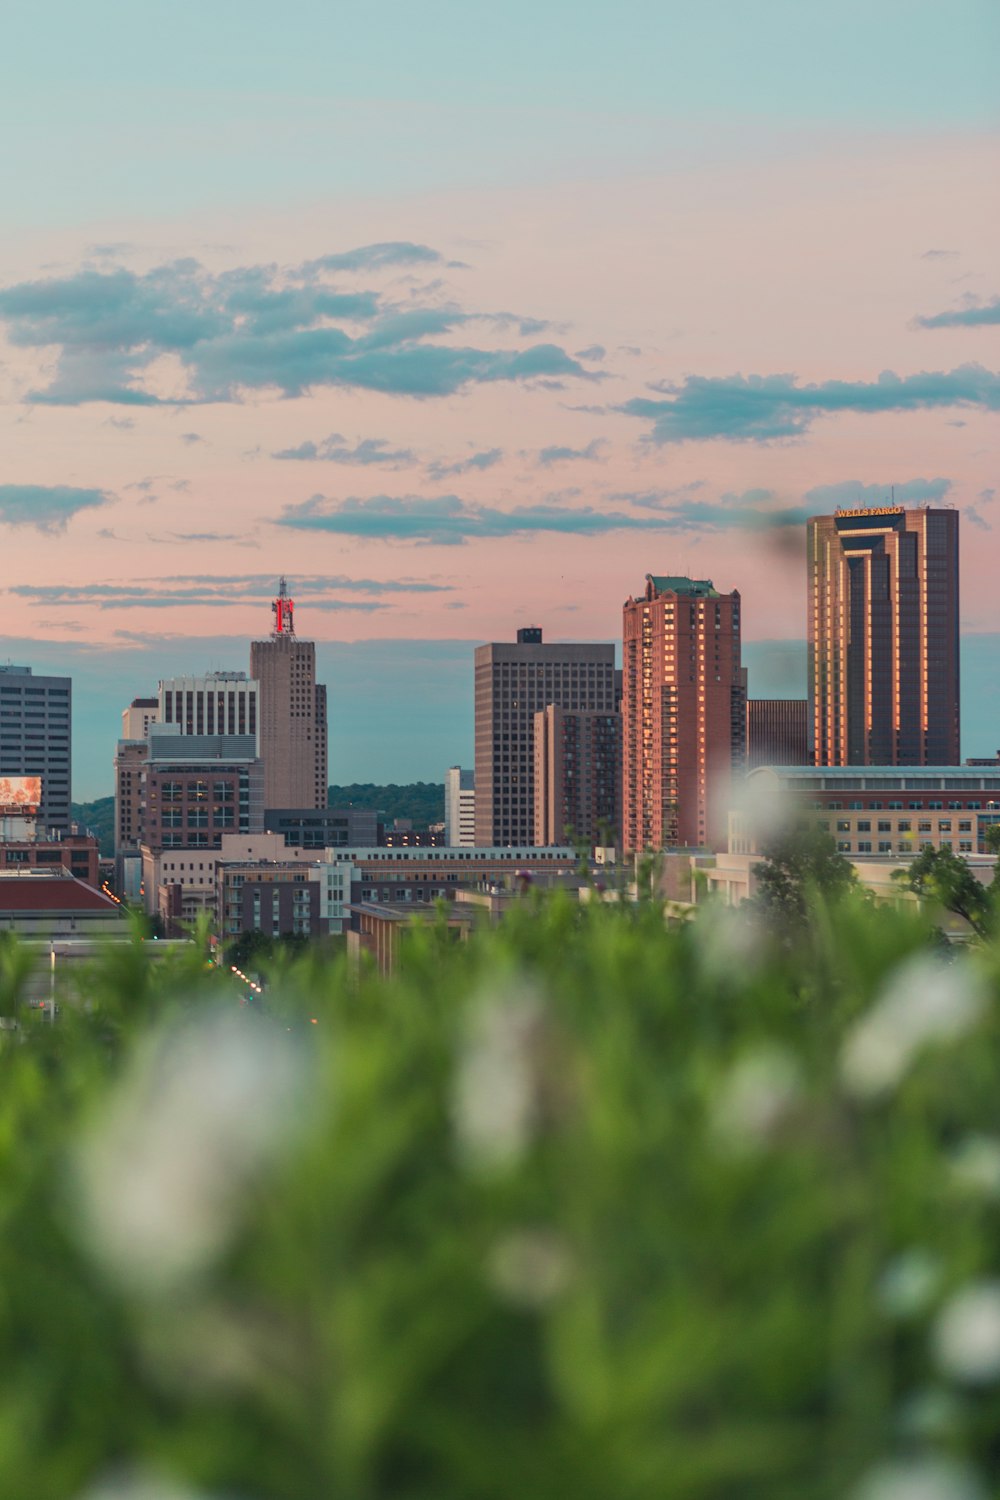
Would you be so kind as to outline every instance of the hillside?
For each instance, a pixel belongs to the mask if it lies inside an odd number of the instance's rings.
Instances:
[[[105,796],[89,802],[71,803],[71,817],[84,830],[90,831],[98,836],[100,851],[103,856],[110,857],[114,854],[114,806],[115,800],[113,796]]]
[[[388,824],[396,818],[411,819],[415,827],[424,827],[444,820],[444,784],[417,782],[408,784],[392,784],[384,785],[357,783],[329,786],[328,806],[348,806],[370,808],[383,812]]]

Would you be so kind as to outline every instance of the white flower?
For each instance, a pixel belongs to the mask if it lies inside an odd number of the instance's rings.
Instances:
[[[943,1455],[883,1463],[870,1472],[852,1494],[851,1500],[986,1500],[987,1492],[975,1472],[967,1465]]]
[[[76,1153],[76,1195],[82,1233],[94,1255],[111,1274],[140,1292],[165,1291],[205,1270],[230,1240],[248,1186],[288,1143],[291,1125],[301,1118],[301,1056],[288,1036],[256,1016],[213,1011],[166,1024],[137,1052],[104,1111],[87,1132]]]
[[[80,1495],[79,1500],[213,1500],[206,1492],[178,1484],[166,1477],[147,1472],[142,1473],[111,1475],[99,1481]]]
[[[714,1106],[711,1123],[717,1139],[729,1149],[744,1150],[766,1144],[789,1113],[801,1094],[801,1074],[797,1060],[790,1051],[775,1045],[762,1045],[737,1060],[723,1080]]]
[[[950,1157],[949,1164],[953,1181],[961,1189],[993,1199],[1000,1198],[1000,1139],[990,1135],[969,1135],[960,1142]]]
[[[951,1297],[939,1314],[932,1334],[937,1360],[943,1371],[959,1381],[970,1384],[988,1384],[1000,1378],[1000,1281],[990,1280],[970,1284]]]
[[[901,1254],[888,1264],[878,1284],[877,1292],[879,1304],[884,1312],[893,1317],[906,1318],[914,1316],[925,1310],[937,1289],[940,1278],[939,1262],[925,1250],[913,1249]]]
[[[527,1149],[534,1131],[538,1109],[535,1051],[542,1010],[538,995],[529,988],[508,988],[473,1003],[471,1019],[456,1070],[453,1094],[453,1116],[460,1147],[474,1165],[483,1169],[498,1168],[513,1164]]]
[[[496,1243],[490,1255],[487,1268],[492,1285],[502,1296],[515,1305],[538,1309],[550,1302],[564,1291],[572,1276],[572,1257],[564,1240],[551,1230],[526,1228],[509,1233]]]
[[[959,957],[949,962],[919,954],[897,968],[870,1010],[852,1027],[844,1041],[840,1059],[841,1077],[849,1091],[860,1097],[872,1097],[887,1092],[899,1082],[918,1053],[927,1045],[954,1040],[969,1031],[985,1012],[987,996],[981,979],[967,958]]]

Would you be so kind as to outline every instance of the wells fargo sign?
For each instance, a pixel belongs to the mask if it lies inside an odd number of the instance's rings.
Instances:
[[[906,508],[902,506],[879,507],[848,509],[836,509],[835,518],[861,518],[873,516],[889,516],[903,514]]]

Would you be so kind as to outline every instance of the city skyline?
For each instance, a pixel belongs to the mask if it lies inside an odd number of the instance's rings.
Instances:
[[[0,109],[38,123],[4,168],[5,235],[0,251],[0,655],[75,679],[80,794],[106,792],[115,728],[91,733],[107,673],[139,695],[163,676],[240,664],[282,571],[288,575],[329,694],[361,691],[360,711],[331,719],[330,779],[405,773],[411,750],[424,779],[471,755],[471,687],[460,684],[461,654],[537,620],[550,640],[617,640],[621,603],[644,573],[701,575],[742,594],[752,693],[777,695],[775,682],[753,684],[755,645],[805,660],[804,519],[845,503],[953,504],[962,512],[967,752],[992,751],[999,706],[986,663],[1000,643],[1000,600],[994,587],[1000,223],[987,183],[997,176],[996,7],[962,0],[944,18],[892,0],[843,4],[828,16],[785,0],[745,5],[509,6],[477,47],[453,5],[390,6],[338,28],[333,12],[296,0],[280,12],[250,0],[238,28],[191,5],[153,3],[127,25],[117,0],[78,10],[58,0],[13,22],[13,52],[44,63],[45,116],[37,116],[38,68],[14,69]],[[385,760],[381,695],[402,693],[409,742]],[[432,699],[414,689],[414,662],[436,681]],[[805,693],[803,664],[778,691]]]

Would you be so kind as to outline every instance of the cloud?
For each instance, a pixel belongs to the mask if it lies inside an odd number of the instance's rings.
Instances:
[[[576,352],[576,357],[582,360],[597,362],[603,360],[606,356],[606,349],[601,344],[594,344]]]
[[[970,296],[964,302],[961,308],[943,312],[935,315],[916,318],[916,326],[923,329],[933,329],[951,327],[1000,326],[1000,295],[987,302]]]
[[[192,446],[206,441],[201,435],[195,432],[187,432],[180,435],[181,441],[188,446]]]
[[[471,472],[485,471],[503,460],[503,449],[494,448],[489,450],[479,451],[466,458],[450,462],[436,460],[429,463],[426,471],[429,477],[437,483],[444,478]]]
[[[393,449],[385,439],[360,439],[352,448],[340,433],[332,433],[318,444],[310,441],[303,442],[296,447],[273,452],[271,458],[281,460],[321,461],[345,465],[369,466],[373,465],[391,468],[401,468],[416,462],[416,454],[410,449]]]
[[[394,242],[323,257],[298,266],[254,265],[214,274],[194,259],[181,259],[140,274],[124,267],[82,268],[74,274],[0,287],[0,320],[15,347],[58,352],[50,383],[27,397],[33,403],[75,405],[98,401],[135,406],[175,405],[240,401],[251,391],[274,390],[291,397],[321,387],[363,389],[417,397],[448,396],[471,384],[601,378],[556,343],[540,342],[507,349],[435,342],[462,329],[495,328],[524,340],[533,338],[550,325],[511,313],[466,312],[454,305],[394,306],[379,291],[344,291],[327,278],[354,270],[376,272],[390,265],[435,263],[441,257],[427,247]]]
[[[277,579],[268,573],[218,577],[213,575],[183,574],[159,578],[142,578],[125,583],[55,584],[16,584],[7,589],[8,594],[51,608],[76,608],[88,604],[103,610],[142,608],[220,607],[251,604],[263,609],[276,590]],[[400,578],[378,579],[352,578],[342,575],[310,575],[292,581],[292,595],[308,602],[303,606],[308,610],[377,609],[377,604],[335,597],[341,594],[360,594],[373,596],[450,593],[450,585]],[[227,540],[208,533],[198,536],[192,534],[189,540]]]
[[[426,245],[403,241],[375,243],[346,252],[331,254],[305,264],[304,270],[311,273],[334,271],[379,270],[400,265],[441,265],[444,259],[440,253]]]
[[[807,491],[804,498],[819,508],[817,513],[839,507],[863,507],[885,505],[893,502],[902,504],[939,503],[947,496],[953,486],[950,479],[939,477],[934,479],[917,478],[900,483],[864,483],[854,480],[816,486]]]
[[[49,486],[6,484],[0,486],[0,524],[15,526],[29,526],[46,533],[64,532],[71,518],[83,510],[102,506],[111,502],[114,497],[108,492],[100,489],[63,486]]]
[[[765,442],[804,435],[817,417],[844,411],[866,413],[964,407],[1000,410],[1000,376],[977,364],[967,364],[949,372],[925,372],[903,377],[886,370],[873,382],[829,381],[801,386],[793,375],[709,377],[690,376],[679,386],[665,386],[666,399],[634,398],[617,409],[623,413],[650,421],[649,440],[658,445],[720,438],[735,442]]]
[[[454,495],[433,497],[380,495],[368,498],[351,498],[336,502],[318,495],[300,504],[287,505],[278,523],[288,527],[370,539],[411,541],[424,544],[455,545],[468,541],[542,533],[585,536],[599,535],[618,530],[651,531],[683,531],[795,525],[803,524],[808,514],[800,508],[765,512],[740,508],[732,495],[716,503],[690,501],[669,513],[641,517],[618,511],[602,511],[589,506],[566,506],[547,503],[505,509],[469,503]]]
[[[578,461],[599,462],[603,460],[603,454],[606,444],[603,439],[594,439],[582,449],[575,449],[571,447],[554,445],[542,448],[537,455],[536,462],[539,467],[550,467],[559,463],[569,461]]]
[[[953,259],[958,257],[959,252],[955,250],[931,248],[922,253],[921,258],[927,260],[932,260]]]

